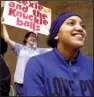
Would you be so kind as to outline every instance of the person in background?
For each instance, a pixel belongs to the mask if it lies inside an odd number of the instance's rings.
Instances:
[[[86,38],[87,33],[85,29],[85,25],[83,20],[80,16],[75,13],[71,12],[67,12],[67,13],[62,14],[58,17],[56,19],[52,24],[50,29],[50,33],[48,41],[49,47],[50,45],[53,49],[53,50],[44,54],[33,57],[28,60],[25,71],[24,80],[24,87],[23,85],[24,92],[24,96],[59,96],[57,97],[66,96],[94,96],[93,93],[92,87],[93,75],[93,59],[88,56],[84,55],[80,49],[80,48],[84,46],[84,42]]]
[[[37,34],[33,32],[30,32],[30,31],[26,33],[25,38],[24,36],[23,44],[18,43],[10,39],[8,33],[7,29],[5,24],[3,24],[3,32],[4,38],[7,43],[11,45],[13,52],[16,54],[17,58],[17,63],[14,76],[14,81],[16,88],[17,95],[22,96],[23,94],[23,85],[24,73],[26,65],[27,62],[29,58],[37,55],[42,54],[51,50],[51,48],[38,48],[37,45]]]
[[[7,44],[1,36],[0,34],[0,96],[9,96],[10,87],[11,81],[11,74],[7,64],[4,59],[4,57],[3,59],[5,52],[6,54],[7,48],[8,45]]]

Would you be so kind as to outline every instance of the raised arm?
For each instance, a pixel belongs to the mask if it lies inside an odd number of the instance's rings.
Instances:
[[[7,29],[5,24],[3,24],[3,34],[5,41],[13,47],[15,46],[15,42],[10,39],[8,33]]]

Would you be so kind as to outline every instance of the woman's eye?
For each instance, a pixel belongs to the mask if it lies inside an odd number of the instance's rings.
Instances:
[[[70,25],[74,25],[76,23],[72,22],[67,23]]]

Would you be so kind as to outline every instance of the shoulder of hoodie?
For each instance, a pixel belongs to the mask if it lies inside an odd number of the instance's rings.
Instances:
[[[54,54],[53,50],[47,52],[46,53],[40,54],[36,56],[30,57],[27,63],[27,67],[30,68],[37,68],[37,71],[40,67],[43,71],[43,67],[44,68],[49,65],[52,65],[50,64],[53,58]]]
[[[85,55],[84,56],[85,60],[90,63],[93,63],[94,61],[94,59],[92,57]]]
[[[31,63],[35,62],[34,63],[36,62],[40,64],[44,64],[48,62],[49,60],[50,62],[50,59],[54,56],[53,49],[51,49],[46,52],[42,54],[40,54],[36,56],[34,56],[29,59],[31,62]]]
[[[40,54],[36,56],[31,57],[31,59],[34,58],[32,59],[41,60],[51,56],[53,52],[53,49],[51,48],[37,48],[42,50],[46,49],[44,50],[48,51],[42,54]]]
[[[92,57],[85,55],[84,54],[84,59],[86,60],[84,60],[86,65],[88,69],[91,68],[89,69],[93,69],[93,67],[94,59]]]

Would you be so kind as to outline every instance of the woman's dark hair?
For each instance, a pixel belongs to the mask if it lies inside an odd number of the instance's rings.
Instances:
[[[2,37],[0,35],[0,54],[3,55],[5,54],[8,48],[8,45]]]
[[[24,45],[26,45],[27,41],[26,40],[30,35],[31,33],[36,34],[33,32],[27,32],[25,35],[23,42]]]
[[[51,48],[57,47],[57,40],[56,39],[52,39],[49,34],[47,41],[47,44],[51,47],[53,47]]]
[[[53,38],[49,35],[47,40],[47,44],[51,47],[53,47],[51,48],[57,47],[57,40],[55,39],[51,39]],[[64,15],[62,14],[66,14],[66,12],[62,13],[58,16]],[[56,32],[56,34],[55,37],[57,34]],[[58,17],[57,16],[57,18],[58,18]],[[53,20],[53,22],[54,22],[54,21]],[[58,32],[58,31],[57,30],[57,32]]]

